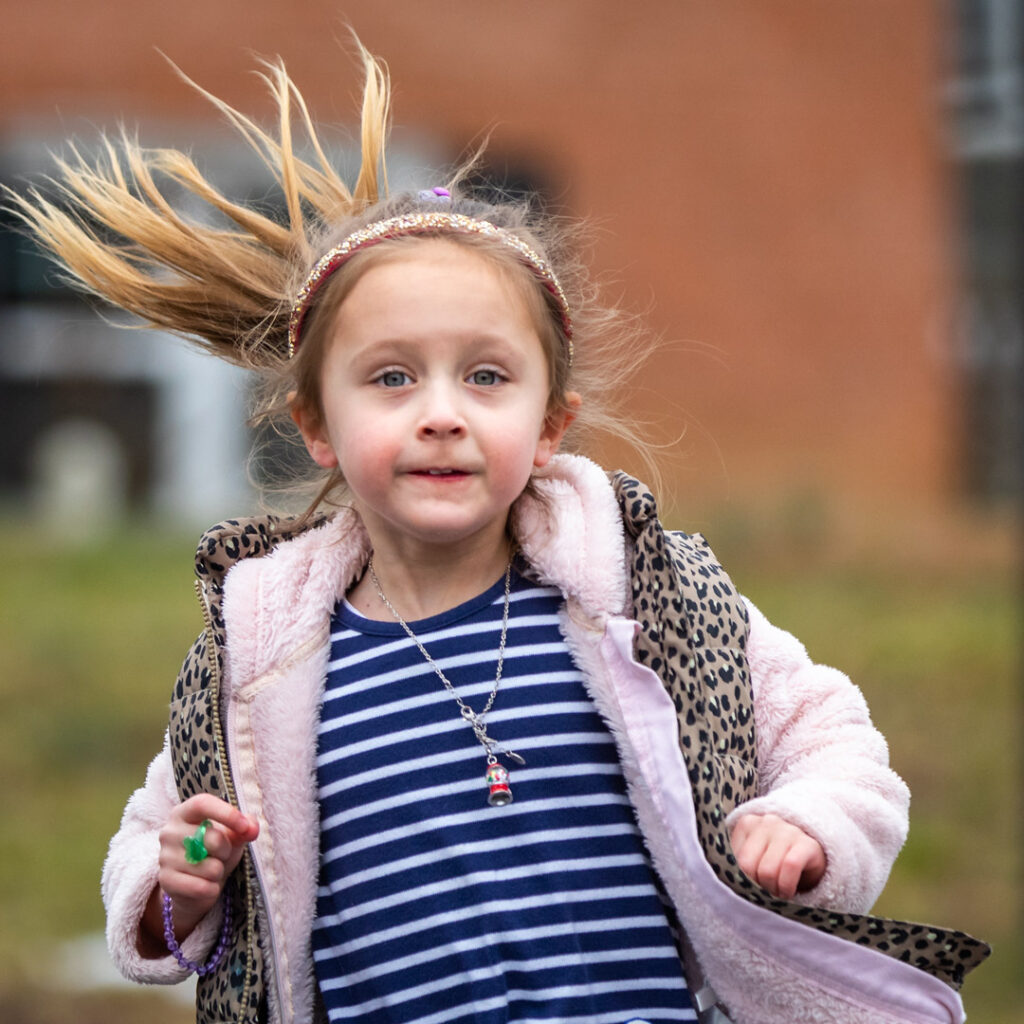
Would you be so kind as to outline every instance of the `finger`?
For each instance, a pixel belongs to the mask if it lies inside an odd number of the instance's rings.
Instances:
[[[817,885],[824,873],[826,862],[823,848],[818,841],[805,833],[801,833],[791,846],[782,863],[779,875],[779,886],[786,898],[791,898],[798,892],[807,890]]]
[[[209,910],[220,898],[224,882],[204,878],[190,873],[171,871],[161,871],[158,875],[158,885],[163,892],[171,898],[176,923],[179,924],[186,918],[193,922]]]
[[[180,805],[179,814],[183,821],[197,828],[205,819],[217,823],[238,837],[246,837],[239,840],[246,843],[257,836],[259,829],[258,824],[255,819],[244,814],[230,803],[210,794],[197,794]]]
[[[194,831],[182,837],[182,852],[188,862],[188,856],[185,848],[187,840],[194,844],[194,840],[201,837],[202,846],[206,851],[206,856],[198,862],[199,866],[211,859],[223,861],[230,857],[233,849],[233,844],[227,832],[223,827],[209,819],[204,819],[206,826],[204,830],[202,824]]]
[[[746,841],[750,835],[760,824],[763,820],[763,816],[754,814],[741,817],[732,827],[730,834],[730,838],[735,851],[741,847]]]
[[[761,887],[776,895],[777,878],[780,860],[782,855],[778,848],[778,839],[767,828],[758,831],[748,845],[750,854],[749,869],[745,868],[749,876]],[[756,849],[756,857],[752,856]]]
[[[205,844],[209,855],[202,863],[215,858],[224,865],[224,877],[231,872],[240,861],[249,839],[244,836],[240,836],[215,824],[211,824],[207,831]]]
[[[758,881],[760,866],[769,842],[769,833],[762,827],[755,826],[744,835],[740,834],[738,842],[734,835],[733,842],[734,854],[742,871],[753,880]]]
[[[784,824],[774,833],[757,867],[757,881],[776,896],[789,899],[802,889],[811,888],[819,881],[824,872],[826,862],[823,849],[817,841],[795,826]]]
[[[205,827],[201,824],[197,830],[183,835],[177,833],[167,842],[168,854],[162,861],[169,867],[208,878],[222,878],[221,870],[208,866],[213,862],[226,867],[225,875],[237,865],[249,840],[213,822],[208,822]],[[201,837],[201,846],[197,846],[197,841]],[[205,849],[205,855],[200,855]]]
[[[813,888],[818,885],[825,873],[827,866],[827,860],[824,849],[820,843],[812,837],[806,835],[802,841],[807,851],[801,876],[798,882],[797,891],[804,892]]]
[[[802,844],[797,843],[789,846],[782,855],[776,870],[775,887],[774,892],[783,898],[790,899],[796,894],[807,861],[808,851]]]
[[[173,872],[201,878],[216,880],[223,875],[225,858],[230,855],[231,846],[225,839],[218,842],[212,827],[209,827],[202,846],[206,849],[206,855],[197,859],[193,856],[191,860],[186,842],[192,847],[191,852],[195,854],[194,841],[194,834],[182,835],[179,830],[173,829],[161,835],[161,843],[158,861],[159,869],[163,872]]]
[[[734,848],[745,844],[753,838],[761,838],[768,842],[777,833],[780,827],[785,825],[782,819],[773,814],[755,814],[745,814],[733,825],[730,837]]]
[[[224,833],[234,847],[241,847],[251,842],[257,838],[260,830],[258,820],[249,816],[241,815],[242,820],[241,827],[225,827]]]
[[[201,894],[207,885],[211,885],[218,888],[222,887],[229,873],[229,866],[219,858],[209,857],[198,864],[189,864],[183,861],[161,864],[158,876],[161,885],[169,892],[171,887],[178,890],[195,888]]]

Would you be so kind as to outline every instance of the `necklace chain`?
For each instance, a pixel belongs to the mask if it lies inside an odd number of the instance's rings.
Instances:
[[[509,612],[512,563],[510,559],[506,567],[504,582],[504,601],[495,682],[483,709],[478,714],[460,697],[454,686],[414,632],[387,597],[379,580],[371,557],[368,563],[368,573],[381,600],[417,647],[424,658],[430,665],[459,707],[461,716],[468,723],[487,754],[489,764],[497,764],[496,743],[487,733],[485,718],[494,705],[502,677]],[[519,764],[525,763],[521,756],[504,747],[501,751]]]

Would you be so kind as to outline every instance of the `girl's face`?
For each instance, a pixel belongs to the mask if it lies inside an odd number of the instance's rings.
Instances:
[[[572,414],[548,408],[549,372],[542,346],[517,283],[506,278],[480,254],[454,243],[431,238],[368,268],[339,308],[321,368],[322,418],[296,409],[296,419],[313,459],[324,468],[340,468],[376,549],[411,555],[417,547],[503,546],[509,507],[525,488],[533,468],[545,466],[558,447]]]

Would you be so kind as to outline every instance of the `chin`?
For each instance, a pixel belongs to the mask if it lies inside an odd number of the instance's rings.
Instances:
[[[438,514],[428,517],[403,531],[410,536],[414,536],[422,542],[437,545],[454,545],[468,541],[492,529],[496,529],[494,520],[480,521],[476,520],[468,521],[462,517]],[[501,517],[501,530],[503,532],[508,513]]]

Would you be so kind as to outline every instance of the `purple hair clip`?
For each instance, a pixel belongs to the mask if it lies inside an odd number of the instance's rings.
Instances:
[[[447,189],[439,186],[431,189],[419,191],[418,196],[419,200],[446,204],[450,204],[451,200],[451,192]]]

